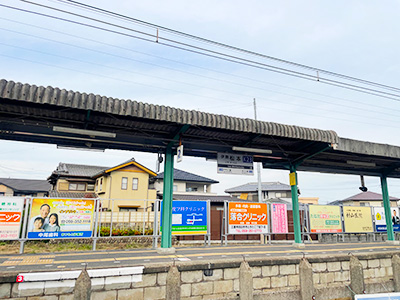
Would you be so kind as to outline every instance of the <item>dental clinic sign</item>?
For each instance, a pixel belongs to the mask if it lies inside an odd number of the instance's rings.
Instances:
[[[263,234],[268,233],[268,219],[267,204],[263,203],[249,203],[229,202],[228,207],[228,234]]]
[[[207,201],[173,201],[172,208],[172,235],[205,235],[208,233],[207,220],[208,215],[207,206]],[[162,215],[162,209],[163,205],[161,205],[161,217]],[[162,219],[160,229],[162,232]]]

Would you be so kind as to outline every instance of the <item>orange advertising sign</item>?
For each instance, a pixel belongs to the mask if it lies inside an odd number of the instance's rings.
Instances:
[[[257,234],[268,233],[268,223],[267,204],[263,203],[246,203],[230,202],[228,205],[228,234]]]
[[[22,216],[22,212],[24,203],[24,198],[20,197],[0,197],[0,240],[9,240],[18,239],[20,235],[20,225]]]

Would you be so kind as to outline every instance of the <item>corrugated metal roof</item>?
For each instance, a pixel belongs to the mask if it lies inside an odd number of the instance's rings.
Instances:
[[[208,178],[198,175],[188,172],[177,169],[174,169],[174,172],[173,179],[179,181],[198,182],[209,183],[213,184],[215,183],[219,183],[218,181]],[[164,172],[162,172],[155,177],[155,179],[163,179],[164,177]]]
[[[238,118],[201,112],[200,111],[179,109],[166,106],[149,104],[130,100],[124,100],[92,94],[69,91],[63,89],[25,84],[4,80],[0,80],[0,97],[7,99],[29,102],[37,104],[48,104],[57,106],[87,110],[117,115],[184,124],[251,133],[322,142],[338,144],[338,139],[337,132],[268,122],[258,121],[251,119]]]
[[[51,186],[49,182],[45,180],[38,180],[24,179],[4,178],[0,178],[0,184],[2,184],[14,190],[15,191],[21,191],[28,192],[26,191],[35,192],[47,192],[50,190]]]
[[[292,189],[289,185],[278,182],[262,182],[261,187],[262,187],[262,191],[289,191]],[[243,193],[248,192],[257,192],[258,190],[258,183],[256,182],[253,182],[231,188],[225,190],[226,193],[230,193],[239,192]]]

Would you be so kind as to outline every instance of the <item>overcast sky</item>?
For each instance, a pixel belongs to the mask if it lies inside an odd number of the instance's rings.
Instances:
[[[183,51],[158,44],[6,8],[0,6],[0,77],[18,82],[55,87],[118,98],[245,118],[254,118],[253,97],[257,102],[257,115],[260,120],[336,131],[340,137],[390,144],[400,146],[399,124],[400,102],[285,75],[219,60]],[[398,1],[242,1],[223,0],[215,1],[127,1],[82,1],[82,2],[134,18],[211,40],[282,59],[395,87],[400,77],[399,42]],[[59,150],[53,145],[21,143],[0,140],[0,177],[46,179],[60,162],[111,166],[132,158],[155,171],[156,155],[136,152],[106,150],[105,153]],[[300,172],[299,177],[301,196],[318,197],[322,203],[345,198],[358,193],[360,184],[357,176],[330,175]],[[257,180],[256,176],[218,175],[216,163],[197,158],[187,158],[175,167],[220,181],[212,190],[220,195],[228,188]],[[155,35],[155,29],[75,8],[55,0],[34,2],[73,12]],[[2,4],[109,28],[110,26],[19,1],[3,0]],[[159,36],[234,55],[238,53],[180,37],[160,30]],[[277,181],[288,183],[288,172],[264,169],[262,173],[262,181]],[[381,192],[378,178],[366,177],[366,184],[370,191]],[[400,181],[389,180],[389,195],[400,197]],[[259,62],[302,72],[306,70],[264,59],[256,58]],[[121,27],[112,30],[138,35]],[[256,59],[254,56],[239,54],[246,59]]]

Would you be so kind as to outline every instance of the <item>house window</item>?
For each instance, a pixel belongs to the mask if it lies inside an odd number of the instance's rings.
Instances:
[[[132,183],[132,190],[138,190],[138,178],[133,178]]]
[[[173,192],[177,192],[178,190],[178,186],[177,185],[173,185]]]
[[[95,189],[95,185],[93,184],[88,184],[87,187],[87,191],[94,191]]]
[[[138,211],[138,208],[136,207],[119,207],[119,211],[121,212],[125,212]]]
[[[126,177],[122,177],[121,185],[121,189],[123,190],[127,190],[128,180],[128,178]]]
[[[99,179],[96,180],[95,191],[97,192],[98,191]]]
[[[5,192],[0,192],[0,196],[5,196]]]
[[[187,187],[186,190],[186,192],[197,192],[198,188],[197,190],[197,187]]]
[[[99,189],[101,192],[103,183],[103,178],[100,178],[100,182]]]
[[[70,183],[69,186],[69,190],[72,191],[85,191],[86,189],[86,185],[83,183]]]

